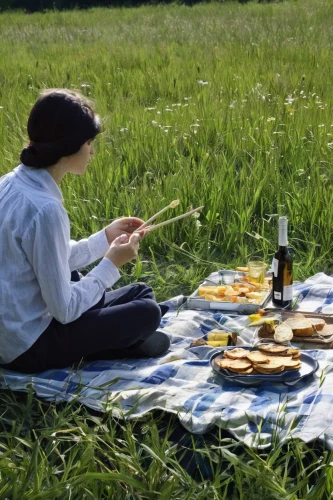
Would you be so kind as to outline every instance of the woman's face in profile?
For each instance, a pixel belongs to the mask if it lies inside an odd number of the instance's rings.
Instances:
[[[85,172],[88,164],[94,153],[93,139],[87,141],[83,144],[78,152],[72,155],[67,158],[67,163],[66,167],[67,172],[78,175],[83,175]]]

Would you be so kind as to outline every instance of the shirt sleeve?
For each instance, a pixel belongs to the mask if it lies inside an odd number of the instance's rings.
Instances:
[[[22,246],[33,268],[40,287],[42,296],[45,302],[50,315],[60,322],[66,324],[75,320],[100,300],[105,289],[113,285],[120,277],[119,271],[109,259],[103,258],[97,266],[78,282],[71,282],[71,273],[69,261],[71,255],[69,223],[67,213],[61,205],[51,203],[43,207],[29,225],[23,237]]]
[[[106,253],[109,248],[109,246],[106,235],[105,230],[105,229],[95,233],[88,238],[77,241],[74,240],[70,240],[69,245],[70,249],[69,266],[71,271],[76,270],[89,265],[102,257]]]

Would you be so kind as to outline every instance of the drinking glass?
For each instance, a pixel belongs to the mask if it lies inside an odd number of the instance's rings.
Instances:
[[[255,257],[250,257],[248,263],[249,274],[248,275],[249,279],[249,283],[256,284],[263,284],[264,282],[266,269],[267,269],[268,265],[264,262],[262,257],[254,256]]]
[[[235,282],[235,272],[230,270],[223,270],[219,272],[219,273],[221,277],[221,281],[223,285],[229,285]]]

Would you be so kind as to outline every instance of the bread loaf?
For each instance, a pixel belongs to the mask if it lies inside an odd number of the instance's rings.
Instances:
[[[312,324],[315,328],[317,332],[318,332],[322,331],[326,324],[325,320],[324,320],[320,318],[307,318]]]
[[[292,329],[294,336],[301,336],[305,337],[312,336],[315,332],[314,328],[312,324],[309,320],[310,319],[300,317],[300,318],[296,317],[295,318],[291,318],[286,320],[284,323],[286,324]]]

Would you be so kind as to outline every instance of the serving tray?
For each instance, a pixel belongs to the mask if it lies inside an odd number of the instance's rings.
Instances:
[[[248,315],[256,312],[260,309],[265,307],[265,306],[269,301],[271,297],[271,290],[268,290],[263,300],[259,303],[250,303],[224,302],[210,301],[199,297],[199,289],[196,289],[194,293],[189,296],[186,304],[188,309],[201,309],[222,310],[228,312],[235,312],[242,315]],[[212,286],[212,281],[204,282],[199,287]],[[217,282],[215,286],[219,286]]]

